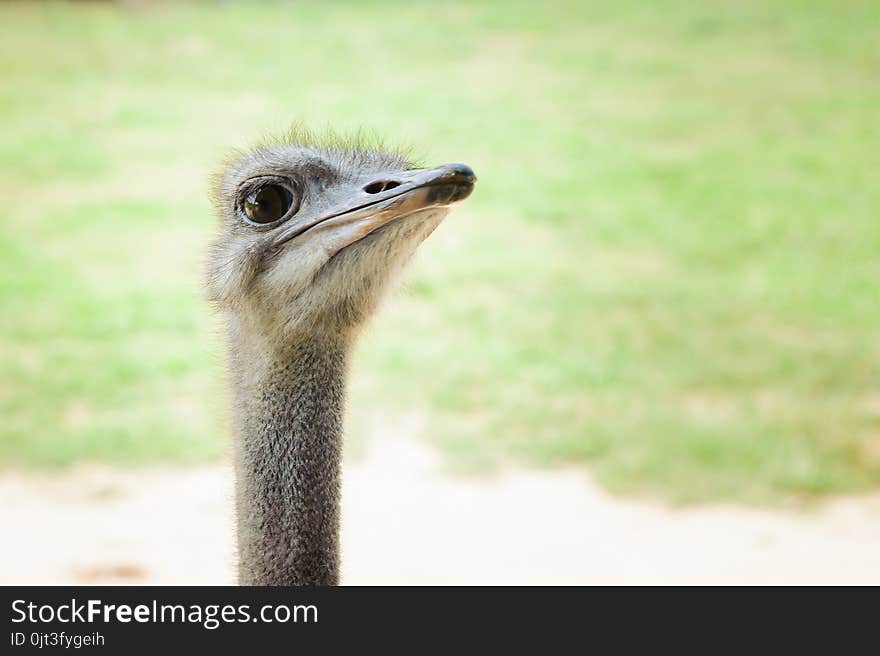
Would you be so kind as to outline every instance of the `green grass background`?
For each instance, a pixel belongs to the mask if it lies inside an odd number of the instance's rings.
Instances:
[[[880,479],[880,5],[872,0],[812,1],[509,1],[497,2],[347,2],[154,4],[128,11],[108,3],[1,4],[0,20],[0,467],[65,465],[82,459],[127,463],[221,458],[227,444],[221,346],[214,319],[199,298],[200,259],[212,230],[206,178],[227,150],[298,120],[345,130],[365,126],[394,141],[413,144],[427,162],[468,161],[480,176],[477,191],[424,246],[403,290],[374,322],[360,346],[354,369],[349,440],[357,448],[372,425],[415,416],[425,438],[440,446],[456,469],[484,471],[516,461],[544,467],[583,462],[609,489],[686,501],[725,499],[764,502],[876,487]]]

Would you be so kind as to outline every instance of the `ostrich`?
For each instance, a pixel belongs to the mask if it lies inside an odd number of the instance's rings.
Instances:
[[[245,585],[337,585],[339,580],[340,465],[343,406],[347,365],[359,328],[375,310],[386,286],[454,205],[470,195],[477,177],[464,163],[417,169],[404,154],[358,140],[346,141],[295,130],[286,138],[237,154],[214,180],[213,201],[220,220],[219,233],[209,249],[206,294],[225,319],[232,409],[239,583]]]

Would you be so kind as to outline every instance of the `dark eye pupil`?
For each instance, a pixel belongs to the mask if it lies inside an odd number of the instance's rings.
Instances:
[[[270,223],[283,217],[291,207],[293,199],[291,193],[283,187],[278,185],[265,185],[251,192],[244,201],[244,209],[248,218],[255,223]]]

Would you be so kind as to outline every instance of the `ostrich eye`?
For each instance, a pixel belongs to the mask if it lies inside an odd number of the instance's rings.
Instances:
[[[294,196],[289,190],[279,184],[266,184],[251,191],[245,198],[243,202],[243,208],[248,220],[258,224],[265,224],[274,222],[285,216],[294,204]]]

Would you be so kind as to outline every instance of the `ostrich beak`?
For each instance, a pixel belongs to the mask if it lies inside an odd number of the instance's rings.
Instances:
[[[477,177],[468,165],[455,163],[433,168],[391,172],[360,181],[352,188],[348,188],[340,199],[327,211],[321,212],[319,216],[292,222],[281,230],[272,241],[273,249],[291,240],[322,238],[330,255],[363,238],[395,219],[433,208],[447,208],[466,199],[472,193]]]

